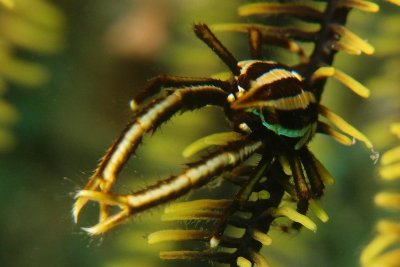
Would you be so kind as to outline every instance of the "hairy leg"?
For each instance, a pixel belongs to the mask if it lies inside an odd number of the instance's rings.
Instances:
[[[99,187],[101,192],[109,192],[116,179],[119,172],[139,145],[144,134],[153,130],[173,116],[177,111],[192,110],[208,105],[224,106],[226,99],[226,92],[219,88],[214,86],[200,86],[196,87],[188,87],[169,92],[169,95],[160,97],[155,99],[135,115],[135,119],[130,123],[126,127],[108,150],[105,155],[100,161],[94,173],[83,190],[95,190]],[[78,219],[79,213],[82,208],[86,204],[87,200],[82,198],[77,198],[73,208],[73,215],[76,222]],[[108,212],[106,206],[101,206],[100,221],[108,217]]]

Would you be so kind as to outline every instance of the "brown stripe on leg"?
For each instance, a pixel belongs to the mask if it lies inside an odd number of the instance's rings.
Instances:
[[[210,239],[210,243],[211,247],[218,245],[220,241],[223,234],[225,230],[228,225],[228,221],[231,215],[237,211],[241,206],[246,203],[254,189],[262,177],[264,177],[266,172],[269,168],[273,160],[273,156],[268,154],[264,154],[262,161],[258,165],[252,174],[243,184],[240,189],[236,194],[232,202],[224,209],[222,214],[217,223],[213,231],[212,238]]]
[[[292,153],[295,155],[290,155],[288,154],[287,156],[292,173],[294,181],[296,192],[297,190],[297,195],[299,200],[304,199],[309,199],[311,198],[309,190],[303,171],[300,159],[299,158],[296,154],[297,153]]]
[[[254,59],[262,59],[262,36],[260,32],[260,31],[255,28],[251,28],[250,30],[249,28],[249,40],[251,57]]]
[[[115,195],[108,192],[99,192],[87,190],[79,191],[76,197],[82,199],[96,201],[102,204],[119,206],[121,211],[109,217],[105,220],[90,228],[83,228],[93,235],[103,233],[107,231],[121,223],[133,213],[143,211],[158,205],[177,198],[185,194],[192,189],[197,188],[207,183],[212,179],[223,172],[227,168],[233,168],[244,161],[251,156],[262,147],[262,142],[255,140],[241,140],[227,145],[220,150],[201,160],[192,164],[190,168],[187,169],[180,174],[158,182],[144,189],[129,195]]]
[[[309,59],[303,48],[297,42],[290,38],[286,37],[283,35],[277,35],[269,32],[259,27],[261,25],[253,24],[250,26],[247,24],[216,24],[211,26],[214,32],[223,31],[230,31],[244,33],[248,33],[250,29],[254,29],[258,30],[261,34],[263,43],[280,47],[289,51],[299,56],[301,62],[306,63]]]
[[[325,187],[322,181],[321,177],[315,164],[315,161],[314,157],[310,151],[305,147],[303,147],[300,151],[300,158],[307,175],[307,177],[310,183],[312,194],[314,196],[317,198],[321,197],[323,194],[324,187]]]
[[[179,90],[169,92],[168,96],[158,98],[151,102],[142,110],[136,114],[137,117],[129,124],[115,141],[100,162],[94,174],[90,179],[84,190],[95,190],[98,186],[102,192],[108,192],[114,183],[119,172],[132,154],[136,149],[145,133],[154,130],[161,124],[169,119],[177,112],[181,110],[193,110],[208,105],[224,106],[226,98],[226,93],[220,88],[213,86],[198,86],[200,87],[183,88]],[[78,197],[73,208],[73,215],[76,222],[81,209],[86,204],[87,200]],[[105,207],[100,208],[106,214],[101,216],[102,218],[107,217],[107,212]]]
[[[191,86],[206,86],[206,85],[218,87],[225,91],[229,92],[232,91],[230,83],[221,80],[204,77],[187,77],[168,75],[160,75],[151,80],[150,84],[143,90],[133,97],[130,104],[132,110],[137,110],[140,104],[145,100],[153,95],[157,94],[164,88],[170,87],[177,88],[181,88]]]
[[[299,156],[293,153],[295,155],[287,155],[290,167],[293,177],[298,199],[297,202],[297,211],[302,214],[305,215],[308,209],[309,203],[309,199],[311,198],[310,191],[306,182],[301,163]],[[302,225],[296,222],[291,225],[295,229],[299,229]]]
[[[211,31],[207,25],[205,24],[194,24],[194,31],[197,37],[200,39],[212,49],[214,53],[216,53],[219,58],[224,62],[235,76],[239,75],[240,73],[240,69],[237,65],[238,62],[234,57],[226,48],[217,38]]]

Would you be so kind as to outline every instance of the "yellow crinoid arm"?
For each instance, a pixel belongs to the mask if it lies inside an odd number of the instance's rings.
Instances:
[[[373,54],[375,50],[373,46],[368,43],[342,25],[336,24],[331,24],[330,26],[333,31],[342,37],[341,41],[345,42],[347,44],[356,48],[360,50],[364,53],[368,55],[369,55]]]
[[[361,0],[340,0],[339,2],[339,6],[340,6],[357,9],[362,11],[367,12],[375,13],[379,11],[379,5],[376,4],[372,2]]]
[[[331,111],[326,107],[322,105],[319,105],[319,110],[320,114],[326,118],[331,122],[339,129],[345,133],[351,136],[355,139],[360,141],[364,143],[368,149],[373,149],[373,145],[371,141],[362,133],[355,128],[338,115]]]
[[[278,208],[269,210],[272,216],[276,217],[283,216],[295,222],[299,223],[305,227],[306,228],[314,232],[316,232],[317,228],[316,224],[308,217],[305,215],[301,214],[295,210],[291,208],[284,206]]]
[[[329,220],[329,216],[326,212],[314,199],[310,199],[310,208],[311,210],[317,218],[321,221],[325,223]]]
[[[210,238],[211,234],[211,232],[202,230],[188,230],[175,229],[171,230],[162,230],[155,232],[151,233],[147,238],[149,244],[154,244],[162,242],[178,241],[195,240],[206,240]]]
[[[379,266],[392,266],[394,267],[399,265],[380,265],[376,264],[377,260],[377,259],[381,258],[379,256],[385,249],[399,241],[399,237],[395,235],[387,234],[384,235],[378,235],[375,239],[371,241],[368,245],[363,251],[360,258],[360,263],[361,261],[362,266],[370,267],[374,266],[378,267]]]
[[[400,6],[400,0],[383,0],[385,1],[396,5]]]
[[[323,78],[329,77],[333,77],[344,85],[349,89],[358,95],[364,98],[365,98],[369,97],[370,93],[369,89],[367,88],[359,82],[357,81],[347,74],[333,67],[321,67],[315,71],[312,76],[312,80],[317,80]]]
[[[329,125],[323,122],[319,121],[318,124],[319,129],[324,133],[328,135],[334,139],[338,142],[344,145],[349,146],[350,146],[354,144],[354,140],[353,140],[346,135],[343,134],[339,132],[334,129]]]
[[[258,15],[277,15],[281,14],[290,15],[296,15],[301,17],[316,18],[322,18],[322,12],[317,8],[307,4],[291,3],[252,3],[241,6],[238,10],[239,16],[245,16],[243,17]]]
[[[360,256],[360,262],[363,267],[394,267],[399,266],[400,260],[400,251],[399,247],[400,243],[400,220],[393,218],[388,219],[382,219],[376,223],[376,235],[363,250]],[[400,152],[399,147],[396,147],[383,154],[381,162],[382,165],[380,169],[380,178],[387,181],[391,181],[400,178]],[[400,209],[400,193],[394,190],[395,186],[389,190],[381,191],[375,195],[374,202],[376,206],[398,212]],[[394,135],[400,133],[400,129],[397,128],[399,124],[391,124],[391,131]]]
[[[188,158],[204,149],[214,145],[224,145],[230,142],[235,141],[242,139],[243,135],[239,133],[235,132],[225,132],[221,133],[218,133],[209,135],[199,139],[194,142],[185,148],[182,154],[185,158]]]

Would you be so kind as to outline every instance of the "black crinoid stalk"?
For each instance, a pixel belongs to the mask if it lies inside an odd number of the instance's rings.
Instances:
[[[372,144],[364,135],[320,103],[321,96],[327,77],[333,77],[360,96],[368,98],[369,90],[341,71],[331,66],[335,54],[340,50],[350,54],[372,54],[374,48],[344,27],[349,12],[354,8],[368,12],[378,12],[377,4],[361,0],[333,0],[311,5],[300,3],[255,3],[239,7],[239,15],[246,17],[277,15],[292,17],[319,25],[318,30],[308,31],[295,27],[280,27],[263,24],[221,24],[210,27],[204,24],[194,24],[194,32],[229,68],[231,75],[226,79],[186,77],[163,75],[156,78],[132,100],[133,118],[103,157],[87,185],[77,193],[72,215],[76,222],[82,208],[91,200],[100,204],[100,216],[98,224],[85,230],[93,235],[102,234],[122,223],[132,215],[175,199],[222,176],[226,182],[237,186],[237,192],[229,199],[203,199],[173,204],[165,210],[164,220],[205,220],[214,222],[202,228],[179,230],[164,230],[148,235],[149,242],[197,240],[205,244],[201,250],[163,251],[160,256],[165,259],[200,259],[226,263],[232,266],[267,266],[266,261],[259,252],[263,245],[267,245],[272,241],[267,234],[276,217],[287,217],[293,222],[287,229],[297,229],[302,226],[315,231],[316,225],[305,215],[312,209],[321,220],[328,220],[326,215],[316,202],[324,194],[324,187],[333,182],[329,174],[307,147],[316,133],[326,134],[343,144],[351,145],[355,139],[363,142],[373,152]],[[200,160],[190,163],[179,175],[170,177],[131,194],[123,195],[111,191],[119,172],[134,152],[145,134],[154,130],[178,112],[197,109],[208,105],[219,106],[229,122],[232,132],[214,134],[195,142],[184,151],[184,155],[190,156],[208,147],[211,152]],[[251,59],[238,61],[217,38],[213,32],[230,31],[241,32],[248,35]],[[266,60],[263,56],[263,48],[267,45],[279,46],[299,56],[299,63],[291,66]],[[240,236],[230,236],[227,230],[230,226],[244,230]],[[257,164],[248,166],[244,162],[254,155],[262,155]],[[313,49],[307,53],[298,42],[314,43]],[[109,206],[116,206],[120,208],[119,212],[110,215]]]

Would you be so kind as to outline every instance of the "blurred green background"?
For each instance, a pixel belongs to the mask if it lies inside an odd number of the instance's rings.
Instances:
[[[95,223],[96,209],[85,209],[79,226],[73,224],[70,213],[74,193],[84,185],[102,155],[130,118],[129,101],[135,91],[140,90],[150,78],[162,73],[199,76],[206,76],[226,69],[204,44],[197,40],[191,30],[192,22],[218,23],[238,21],[235,9],[246,1],[220,0],[123,0],[117,1],[95,0],[55,0],[42,3],[51,3],[51,13],[46,9],[32,9],[38,17],[50,18],[51,33],[56,35],[55,49],[40,51],[19,45],[13,40],[15,58],[39,64],[44,78],[23,83],[24,71],[15,78],[4,76],[5,87],[0,96],[8,109],[1,109],[0,124],[0,145],[0,266],[97,266],[114,267],[137,266],[177,266],[181,262],[163,262],[158,259],[158,250],[168,248],[165,244],[154,246],[147,245],[145,235],[164,227],[159,221],[161,207],[139,215],[126,224],[100,238],[90,238],[79,227]],[[376,179],[377,168],[369,158],[369,152],[360,144],[350,147],[344,147],[327,138],[318,136],[311,145],[316,155],[334,175],[336,183],[328,189],[322,204],[332,219],[326,224],[319,223],[317,235],[304,230],[297,234],[288,235],[278,231],[273,234],[273,245],[264,250],[272,266],[321,266],[332,267],[357,265],[359,251],[370,239],[374,222],[381,214],[372,205],[373,194],[382,186]],[[365,14],[358,11],[351,12],[348,27],[377,47],[376,55],[356,57],[340,54],[334,64],[368,86],[372,92],[370,100],[362,100],[334,81],[329,81],[322,102],[371,137],[378,151],[383,151],[395,142],[388,132],[388,124],[399,119],[400,46],[399,9],[384,4],[379,14]],[[227,126],[220,111],[215,109],[206,109],[175,118],[150,138],[145,138],[144,144],[122,173],[120,179],[120,190],[125,193],[141,188],[155,180],[180,170],[184,161],[180,153],[184,147],[202,135],[226,130]],[[234,34],[219,34],[224,43],[242,60],[247,56],[246,39]],[[271,60],[292,60],[296,57],[270,47]],[[1,40],[7,43],[7,29],[0,29]],[[3,7],[0,12],[11,13]],[[23,15],[16,13],[16,17],[24,19]]]

